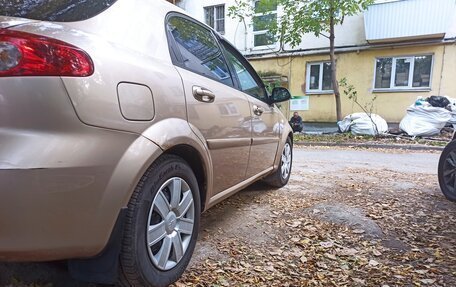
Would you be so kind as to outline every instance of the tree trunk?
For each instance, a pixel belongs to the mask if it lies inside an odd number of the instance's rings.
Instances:
[[[341,102],[338,82],[337,79],[337,70],[335,54],[335,44],[334,21],[334,13],[335,15],[334,7],[332,6],[330,11],[331,15],[330,22],[330,37],[329,35],[330,43],[330,51],[331,71],[331,75],[333,88],[335,97],[336,105],[336,111],[337,121],[343,120],[342,119]]]

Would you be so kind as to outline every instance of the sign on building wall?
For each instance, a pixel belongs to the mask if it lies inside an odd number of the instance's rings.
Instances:
[[[293,111],[298,111],[309,110],[309,100],[310,100],[309,96],[293,96],[291,100],[290,101],[290,110]]]

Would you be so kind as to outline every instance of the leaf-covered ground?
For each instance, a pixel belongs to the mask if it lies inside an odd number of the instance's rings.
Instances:
[[[335,168],[335,172],[325,172],[324,168],[313,170],[314,166],[306,165],[295,172],[289,186],[278,190],[269,190],[263,185],[256,185],[208,211],[204,218],[199,247],[194,262],[176,286],[387,286],[456,286],[456,204],[447,201],[439,191],[436,174],[385,169],[374,166],[369,168],[347,167]]]
[[[198,244],[191,263],[183,277],[175,286],[380,286],[456,286],[456,204],[445,200],[438,187],[436,169],[439,153],[412,153],[404,151],[339,149],[333,148],[296,148],[292,178],[287,186],[278,190],[273,190],[262,184],[255,184],[211,209],[202,216],[202,224]],[[67,275],[63,265],[15,264],[0,265],[0,286],[41,287],[61,286],[82,287],[93,286],[74,281]]]

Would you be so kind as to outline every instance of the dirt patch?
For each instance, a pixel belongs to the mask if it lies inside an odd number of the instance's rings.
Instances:
[[[310,215],[326,221],[335,223],[336,224],[345,225],[357,230],[358,233],[363,234],[369,237],[374,238],[383,238],[383,233],[381,229],[374,220],[371,219],[366,216],[361,209],[351,207],[347,205],[340,204],[334,203],[321,203],[307,209],[308,214]]]
[[[262,216],[255,224],[272,227],[273,239],[264,243],[252,239],[249,233],[240,233],[216,244],[218,251],[228,256],[222,260],[211,260],[194,265],[176,286],[210,285],[223,286],[444,286],[456,286],[456,247],[456,206],[445,199],[439,190],[434,172],[438,155],[422,153],[422,157],[404,152],[391,153],[373,152],[347,152],[341,149],[334,150],[324,149],[313,150],[297,156],[300,164],[295,164],[295,170],[290,185],[279,190],[247,196],[243,191],[225,204],[231,205],[246,201],[260,205],[270,211],[270,218]]]

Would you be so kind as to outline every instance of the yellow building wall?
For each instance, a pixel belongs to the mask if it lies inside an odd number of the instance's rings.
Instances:
[[[412,47],[373,49],[362,51],[337,54],[337,71],[338,79],[347,78],[348,82],[354,85],[358,93],[358,97],[361,104],[368,102],[375,94],[377,98],[374,103],[374,111],[389,122],[400,122],[406,113],[406,109],[415,101],[418,96],[427,97],[433,95],[445,95],[456,98],[456,45],[446,45],[418,46]],[[394,92],[373,92],[375,65],[375,61],[377,57],[413,56],[423,54],[434,54],[431,81],[431,91]],[[250,61],[256,70],[262,72],[273,72],[288,77],[290,93],[294,96],[305,96],[306,67],[308,62],[329,61],[329,55],[311,55],[280,58],[262,59],[256,59]],[[336,113],[334,94],[314,95],[310,94],[309,111],[298,111],[305,121],[324,122],[336,122]],[[360,113],[361,109],[350,101],[341,88],[342,112],[343,116],[356,112]],[[281,108],[290,114],[288,103]]]

